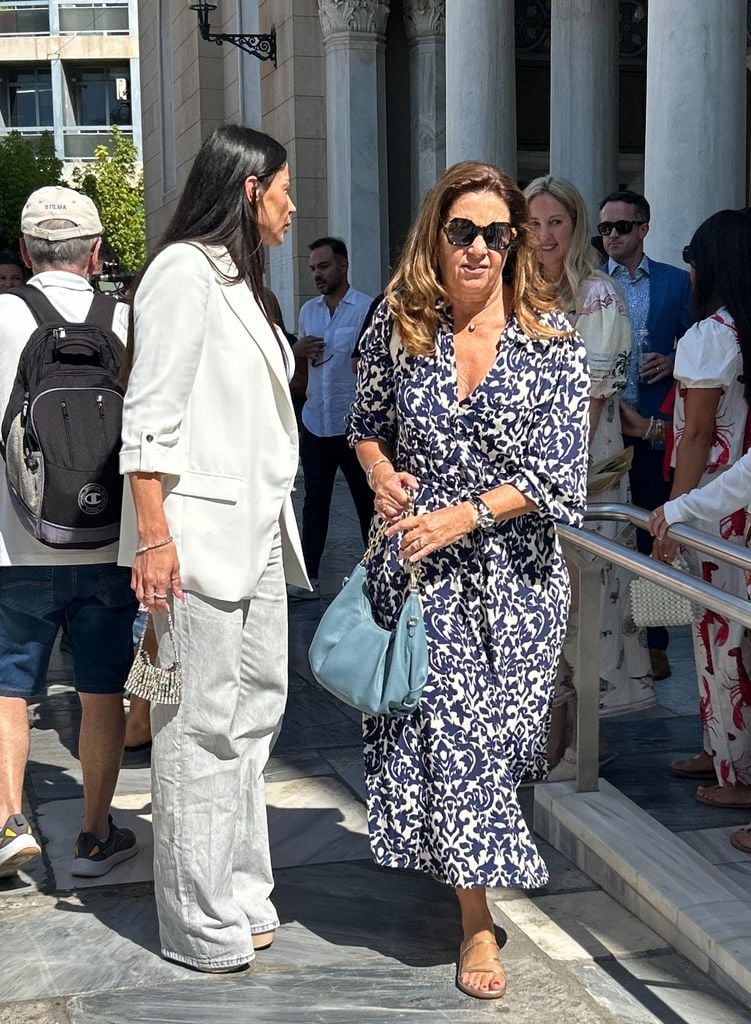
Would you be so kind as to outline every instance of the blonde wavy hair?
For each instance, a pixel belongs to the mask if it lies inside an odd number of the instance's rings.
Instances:
[[[435,337],[443,309],[451,303],[441,280],[438,259],[439,236],[448,219],[451,207],[460,196],[469,193],[489,192],[501,198],[509,207],[511,224],[516,230],[516,235],[507,254],[503,269],[503,280],[513,288],[513,312],[522,330],[528,335],[547,338],[561,336],[562,331],[542,321],[542,315],[560,309],[555,289],[544,281],[537,260],[529,227],[527,206],[523,194],[510,176],[493,165],[476,161],[464,161],[449,168],[427,194],[411,228],[396,269],[385,291],[389,308],[399,328],[403,344],[411,355],[434,355]]]
[[[581,312],[578,301],[583,281],[590,276],[603,276],[597,268],[599,261],[598,256],[591,244],[589,222],[583,197],[573,184],[566,180],[549,175],[532,180],[523,191],[528,205],[534,197],[547,193],[563,206],[571,218],[573,225],[572,236],[563,263],[563,272],[559,282],[551,282],[556,288],[560,302],[564,310],[574,310],[577,314]]]

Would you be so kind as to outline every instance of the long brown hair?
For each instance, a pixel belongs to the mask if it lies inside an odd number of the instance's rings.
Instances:
[[[513,287],[513,311],[522,330],[529,335],[541,337],[561,336],[562,331],[543,323],[540,315],[559,309],[554,289],[543,280],[535,257],[529,228],[526,202],[522,193],[510,176],[493,165],[477,161],[464,161],[450,167],[427,194],[410,231],[396,270],[385,291],[389,307],[399,327],[402,341],[411,355],[433,355],[435,346],[435,335],[443,308],[450,303],[440,277],[438,258],[438,239],[451,207],[460,196],[472,192],[491,192],[507,204],[516,234],[503,268],[503,280]]]

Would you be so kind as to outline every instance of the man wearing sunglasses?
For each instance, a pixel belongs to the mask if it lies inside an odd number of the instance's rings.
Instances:
[[[373,495],[353,450],[348,446],[345,435],[345,420],[355,396],[355,375],[353,371],[352,352],[373,298],[351,287],[348,280],[348,251],[345,242],[338,238],[322,237],[309,244],[309,266],[319,296],[302,305],[299,316],[299,339],[293,347],[296,358],[307,360],[307,391],[302,411],[301,454],[305,493],[302,520],[302,542],[307,571],[313,587],[311,591],[288,585],[288,596],[294,600],[317,599],[320,595],[318,580],[320,563],[327,537],[330,506],[337,469],[341,469],[352,495],[364,540],[373,514]]]
[[[663,470],[664,455],[663,430],[670,428],[653,427],[656,422],[670,420],[662,410],[673,382],[673,361],[676,342],[694,321],[689,276],[684,270],[652,260],[644,254],[644,241],[649,231],[650,207],[645,197],[635,192],[621,191],[609,195],[601,202],[598,228],[608,260],[604,268],[617,283],[626,299],[633,339],[627,386],[621,397],[623,403],[648,420],[653,429],[650,438],[624,436],[624,443],[635,447],[630,477],[633,504],[652,510],[669,498],[670,482],[665,480]],[[667,629],[649,629],[648,638],[655,680],[667,678],[671,672],[666,652],[668,644]],[[638,550],[651,553],[652,541],[647,532],[639,530],[637,534]],[[624,425],[628,420],[628,409],[623,409]]]

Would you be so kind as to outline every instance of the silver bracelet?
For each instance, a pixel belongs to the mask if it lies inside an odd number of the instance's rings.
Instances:
[[[170,544],[174,541],[171,535],[161,541],[153,544],[143,546],[136,549],[135,554],[137,556],[141,555],[149,551],[157,549]]]
[[[367,485],[371,490],[373,489],[372,480],[374,469],[380,464],[387,463],[391,464],[391,460],[385,457],[381,457],[376,460],[368,468],[365,473]]]

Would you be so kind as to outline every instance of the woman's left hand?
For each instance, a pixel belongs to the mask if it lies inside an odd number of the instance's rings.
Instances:
[[[457,505],[448,506],[434,511],[415,516],[405,517],[390,526],[386,533],[386,537],[402,534],[400,551],[402,556],[413,563],[438,550],[449,545],[472,530],[476,526],[477,513],[470,503],[464,502]]]
[[[664,506],[661,506],[651,512],[649,519],[649,529],[653,537],[661,540],[665,538],[669,525],[665,517]]]
[[[675,558],[679,548],[679,544],[666,536],[661,539],[656,539],[653,544],[652,557],[658,560],[668,564],[672,563]]]

